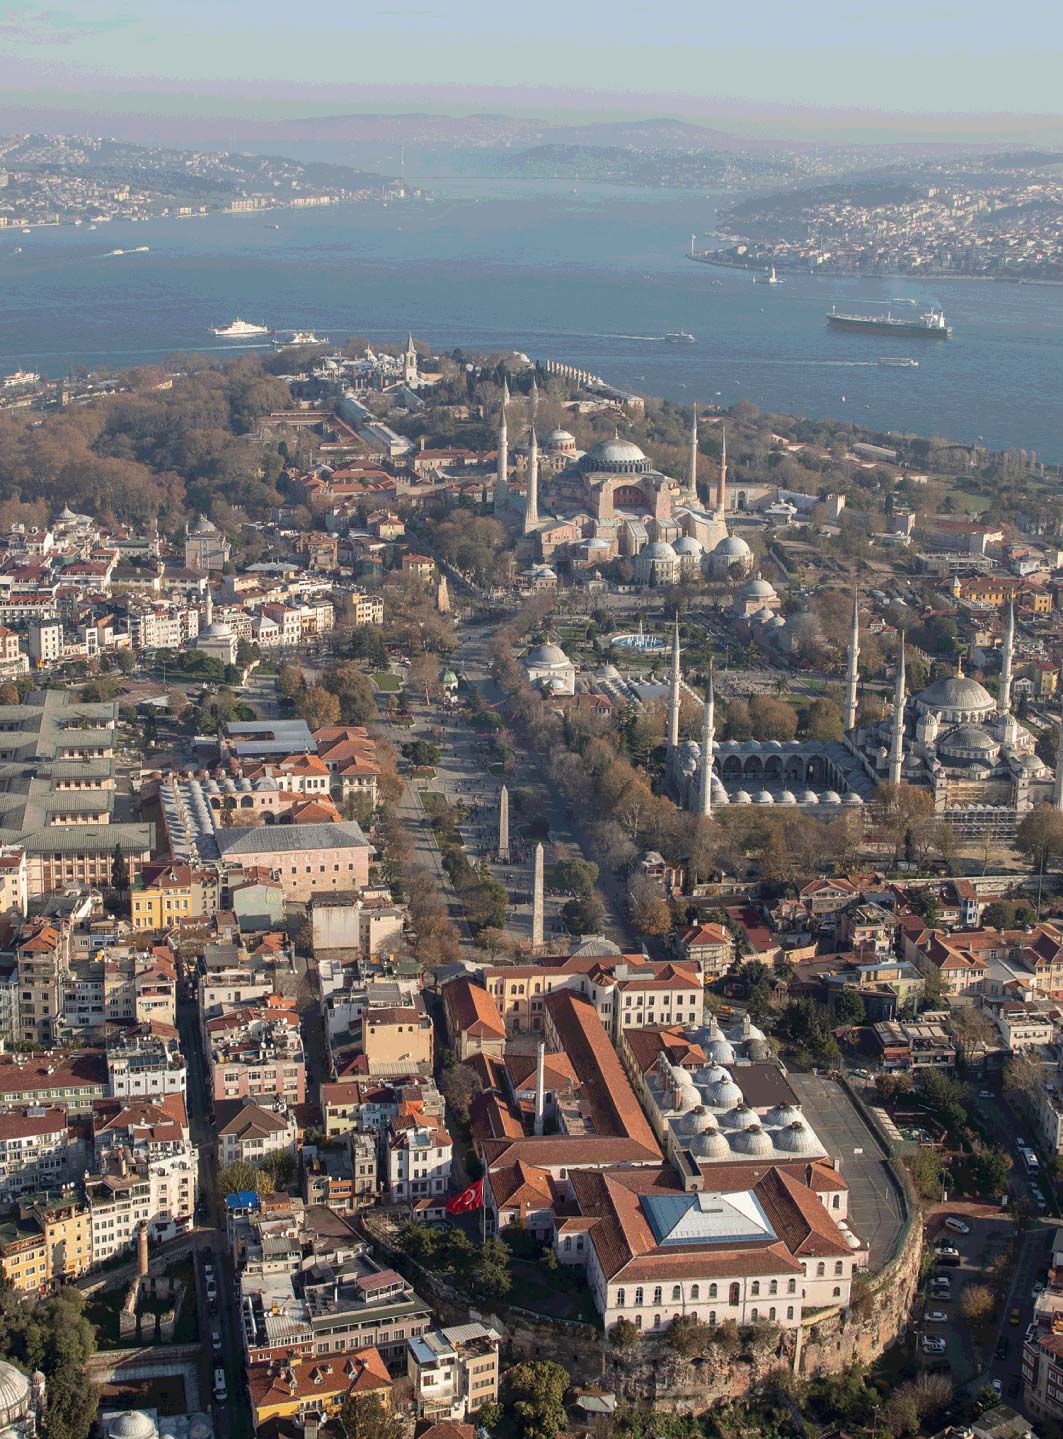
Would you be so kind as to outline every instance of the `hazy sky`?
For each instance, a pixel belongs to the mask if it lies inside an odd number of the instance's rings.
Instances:
[[[573,110],[625,95],[624,108],[662,110],[691,115],[729,97],[764,104],[853,107],[916,112],[1059,114],[1063,60],[1063,4],[1058,0],[1022,0],[1005,7],[994,0],[759,0],[754,5],[692,0],[655,4],[637,0],[534,0],[522,6],[483,0],[320,0],[302,5],[283,0],[75,0],[0,0],[0,88],[7,103],[77,105],[84,94],[128,108],[133,97],[155,94],[162,109],[180,109],[179,93],[217,97],[215,104],[262,113],[368,108],[368,86],[397,86],[394,103],[415,108],[420,87],[454,87],[455,102],[469,86],[528,87],[527,107],[546,86],[573,90]]]

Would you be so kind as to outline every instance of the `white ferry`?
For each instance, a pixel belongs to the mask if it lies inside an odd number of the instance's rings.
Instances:
[[[210,332],[219,337],[241,339],[252,338],[273,333],[268,326],[246,322],[237,317],[228,324],[223,326],[213,326]]]
[[[278,347],[284,347],[300,345],[313,345],[330,343],[328,337],[318,337],[313,330],[298,330],[283,331],[274,335],[273,344]]]

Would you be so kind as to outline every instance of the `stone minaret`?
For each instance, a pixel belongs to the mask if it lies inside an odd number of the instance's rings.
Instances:
[[[844,725],[846,731],[854,730],[856,726],[857,706],[857,692],[859,680],[859,632],[858,597],[854,591],[851,631],[849,644]]]
[[[726,426],[721,426],[722,442],[717,488],[716,508],[722,517],[726,514],[727,464],[727,453]]]
[[[1011,692],[1015,629],[1013,597],[1009,603],[1003,638],[1003,650],[998,709],[1001,714],[1009,714],[1011,707]]]
[[[538,1137],[544,1134],[545,1103],[545,1042],[540,1039],[537,1049],[536,1082],[534,1114],[534,1135]]]
[[[526,501],[523,525],[523,533],[527,535],[534,531],[539,525],[538,500],[539,456],[536,429],[532,426],[529,447],[526,482]]]
[[[698,498],[697,481],[698,457],[698,426],[696,405],[693,410],[691,428],[688,472],[687,499],[692,502],[696,502]]]
[[[678,617],[676,617],[673,630],[671,681],[669,707],[668,756],[671,760],[679,742],[680,712],[681,702],[681,677]]]
[[[1063,811],[1063,718],[1061,720],[1056,756],[1053,804],[1056,809]]]
[[[534,861],[532,922],[531,942],[534,950],[544,945],[544,852],[541,842],[536,845]]]
[[[451,611],[446,575],[441,575],[437,587],[437,609],[440,614],[449,614]]]
[[[510,851],[509,838],[509,798],[507,785],[503,785],[501,790],[499,806],[499,828],[498,857],[500,862],[508,864]]]
[[[494,510],[496,514],[503,512],[508,508],[509,501],[508,480],[508,437],[506,417],[506,407],[509,402],[508,382],[504,382],[499,421],[497,451],[497,467],[494,494]]]
[[[904,711],[906,695],[905,656],[905,641],[902,633],[901,646],[897,669],[892,724],[892,733],[889,763],[889,784],[896,785],[901,782],[903,762],[904,724]]]
[[[213,624],[213,606],[212,591],[208,579],[205,595],[205,627],[208,628]]]
[[[700,786],[700,813],[702,817],[710,818],[712,810],[712,768],[714,741],[714,674],[710,668],[704,708]]]

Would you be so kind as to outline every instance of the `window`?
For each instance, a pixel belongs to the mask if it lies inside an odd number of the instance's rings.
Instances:
[[[755,1306],[751,1311],[750,1317],[752,1322],[757,1322],[759,1318],[759,1311]]]
[[[788,1282],[787,1294],[796,1294],[796,1281],[792,1277]]]
[[[714,1311],[710,1311],[708,1318],[708,1322],[711,1326],[715,1327],[717,1320],[716,1311],[712,1310]]]
[[[636,1313],[634,1322],[637,1329],[641,1330],[642,1326],[642,1318],[641,1313]]]
[[[662,1303],[662,1286],[655,1286],[653,1294],[653,1305],[659,1305]]]
[[[787,1319],[792,1320],[794,1316],[794,1310],[793,1306],[787,1306]]]
[[[834,1269],[835,1276],[842,1276],[844,1272],[844,1268],[843,1261],[837,1260]]]
[[[740,1301],[741,1291],[739,1283],[735,1282],[730,1285],[729,1298],[729,1302],[731,1306],[737,1306]]]
[[[817,1264],[816,1277],[824,1277],[825,1273],[825,1263],[821,1261]]]
[[[839,1286],[835,1286],[833,1290],[833,1298],[841,1298],[841,1289]]]
[[[752,1281],[750,1288],[750,1293],[752,1297],[758,1297],[760,1293],[760,1285],[759,1281]]]
[[[644,1292],[642,1286],[636,1288],[634,1295],[634,1303],[636,1308],[641,1308],[644,1302]]]
[[[682,1296],[681,1285],[674,1285],[672,1291],[672,1302],[677,1302],[681,1300]]]
[[[624,1308],[626,1300],[625,1290],[622,1288],[617,1291],[616,1300],[616,1304],[618,1308]]]
[[[700,1290],[699,1285],[695,1283],[691,1286],[690,1297],[691,1301],[697,1301],[700,1296]]]
[[[708,1297],[714,1301],[718,1296],[718,1287],[716,1283],[711,1283],[709,1286]]]
[[[770,1281],[769,1290],[770,1295],[775,1296],[778,1292],[778,1282],[775,1280]]]

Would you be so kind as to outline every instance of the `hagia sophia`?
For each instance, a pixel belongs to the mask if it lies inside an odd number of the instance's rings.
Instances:
[[[696,411],[691,424],[688,471],[685,484],[660,472],[637,444],[616,434],[580,452],[571,433],[559,428],[548,433],[541,448],[534,426],[520,452],[524,478],[522,529],[536,559],[549,562],[563,557],[576,568],[592,568],[621,556],[632,558],[636,583],[665,588],[687,575],[706,575],[715,578],[749,574],[754,558],[745,540],[728,534],[726,433],[718,473],[714,507],[706,509],[698,495],[698,433]],[[519,499],[510,488],[510,451],[506,413],[507,391],[500,412],[494,506],[500,516],[516,508]]]
[[[700,741],[679,739],[679,713],[683,687],[678,626],[673,637],[666,775],[668,789],[682,806],[708,816],[720,805],[791,806],[828,818],[865,805],[880,784],[908,783],[930,791],[935,813],[963,834],[1011,838],[1022,815],[1043,802],[1063,809],[1063,731],[1054,771],[1036,755],[1035,738],[1010,711],[1015,615],[1008,613],[999,701],[959,667],[955,675],[939,678],[915,695],[907,694],[903,642],[890,716],[872,724],[857,724],[860,640],[858,607],[854,596],[841,741],[716,742],[711,679]],[[688,474],[685,485],[657,471],[638,445],[615,435],[580,453],[569,431],[552,430],[540,451],[533,426],[527,443],[522,530],[544,562],[561,553],[578,568],[631,556],[637,584],[668,588],[687,574],[741,579],[730,611],[733,621],[753,631],[772,629],[784,641],[787,622],[778,613],[780,598],[768,580],[751,574],[753,555],[741,537],[728,535],[726,434],[712,509],[703,506],[697,491],[698,446],[696,412],[691,425]],[[576,668],[558,645],[546,643],[524,657],[529,682],[555,695],[572,695],[577,687]],[[503,515],[517,502],[509,487],[509,456],[505,402],[500,415],[495,507]]]

